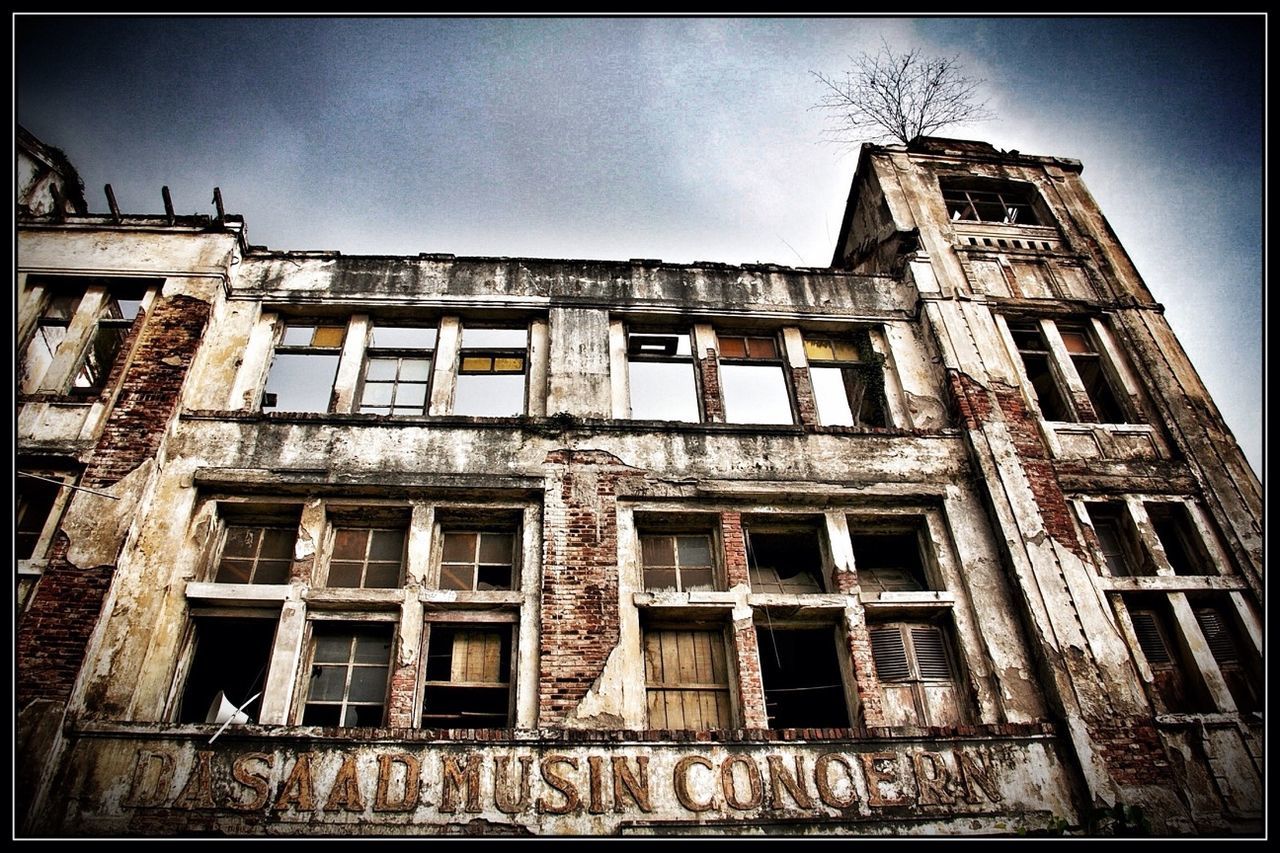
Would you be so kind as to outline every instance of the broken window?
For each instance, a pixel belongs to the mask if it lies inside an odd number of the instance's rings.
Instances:
[[[1236,620],[1225,607],[1211,606],[1199,606],[1193,611],[1208,647],[1239,711],[1244,712],[1263,711],[1261,686],[1263,682],[1256,657],[1248,652],[1248,647],[1241,639]]]
[[[809,629],[785,628],[774,629],[766,624],[756,624],[759,641],[759,655],[769,729],[847,727],[850,722],[833,628],[828,627]]]
[[[337,527],[334,532],[334,544],[328,572],[327,585],[331,587],[366,588],[398,588],[401,584],[405,546],[405,530],[401,528],[386,529],[374,528]]]
[[[871,348],[868,334],[863,332],[853,340],[805,334],[804,345],[820,423],[826,425],[868,426],[881,427],[887,424],[882,372],[878,358]]]
[[[512,627],[507,625],[496,626],[471,623],[463,625],[432,624],[429,629],[425,667],[424,691],[421,721],[425,728],[444,728],[507,727],[511,725],[512,710],[511,671],[512,649]]]
[[[509,590],[514,588],[515,572],[515,535],[509,532],[471,531],[448,530],[443,532],[439,579],[439,588],[444,589],[473,591],[482,590]]]
[[[1098,540],[1109,574],[1113,577],[1128,577],[1141,574],[1149,574],[1147,562],[1135,558],[1136,549],[1128,514],[1123,504],[1091,502],[1086,505],[1089,518]]]
[[[15,550],[17,560],[42,559],[50,543],[67,496],[65,486],[73,480],[75,476],[66,472],[40,470],[38,471],[18,471],[15,486]]]
[[[944,179],[940,183],[948,217],[953,221],[969,221],[1032,226],[1042,224],[1036,213],[1037,192],[1031,184],[973,178]]]
[[[287,324],[275,354],[267,381],[263,407],[283,412],[327,412],[331,409],[334,384],[346,329],[345,325],[333,324],[325,325],[291,320]]]
[[[729,675],[723,631],[717,630],[650,629],[644,631],[644,656],[649,728],[657,729],[684,730],[719,730],[731,728],[733,720],[729,688]]]
[[[633,332],[628,335],[628,361],[631,418],[671,421],[696,422],[700,420],[697,385],[688,332]]]
[[[425,415],[427,411],[428,393],[437,334],[435,326],[394,326],[374,324],[366,355],[365,368],[359,411],[363,413],[384,414],[399,416]]]
[[[458,372],[453,410],[454,414],[476,416],[512,416],[524,414],[528,347],[528,328],[481,328],[468,326],[462,331]]]
[[[195,618],[194,650],[178,714],[178,721],[185,723],[218,722],[217,716],[224,698],[232,706],[240,709],[252,720],[258,720],[276,628],[276,620],[267,618],[236,618],[222,616]]]
[[[1077,374],[1091,403],[1098,421],[1105,423],[1126,423],[1130,421],[1114,393],[1111,382],[1108,378],[1100,355],[1094,345],[1091,332],[1081,323],[1058,323],[1058,330]]]
[[[1202,685],[1192,677],[1192,670],[1186,666],[1185,651],[1180,637],[1174,633],[1172,618],[1168,611],[1168,603],[1157,598],[1135,598],[1128,599],[1128,613],[1139,648],[1153,676],[1153,688],[1165,711],[1194,713],[1214,710],[1205,697]]]
[[[822,592],[823,558],[817,529],[773,530],[750,526],[745,531],[751,588],[754,593],[808,594]]]
[[[103,389],[120,354],[125,340],[139,313],[145,296],[154,285],[150,282],[134,280],[107,280],[75,283],[51,280],[43,284],[48,294],[34,331],[25,348],[19,386],[23,392],[46,391],[60,393],[94,393]]]
[[[288,584],[298,525],[283,527],[229,523],[226,527],[221,556],[214,577],[215,582],[245,584]]]
[[[1072,420],[1058,382],[1053,373],[1054,362],[1039,326],[1035,322],[1009,323],[1009,328],[1022,361],[1028,379],[1035,393],[1043,418],[1053,421]]]
[[[703,533],[682,534],[648,534],[640,536],[645,589],[653,590],[673,590],[685,592],[693,590],[710,590],[715,588],[715,576],[710,535]]]
[[[918,532],[913,531],[874,531],[856,532],[852,534],[854,562],[862,594],[879,594],[885,592],[910,592],[928,589]]]
[[[869,630],[876,672],[884,700],[884,713],[891,725],[937,726],[964,722],[964,702],[958,686],[948,635],[942,626],[919,622],[871,624]]]
[[[1179,502],[1155,503],[1145,503],[1145,508],[1170,566],[1176,575],[1189,576],[1214,575],[1218,573],[1190,516],[1186,505]]]
[[[767,424],[790,424],[794,422],[789,392],[776,337],[718,334],[721,390],[723,394],[725,418],[728,423]]]
[[[327,726],[380,726],[383,721],[391,653],[393,629],[391,625],[318,622],[313,623],[306,697],[301,724]]]

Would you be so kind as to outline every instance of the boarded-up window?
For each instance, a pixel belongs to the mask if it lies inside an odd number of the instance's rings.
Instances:
[[[864,594],[878,594],[884,592],[920,591],[927,588],[926,578],[922,561],[918,534],[914,531],[900,532],[885,531],[856,532],[852,536],[855,566],[860,586]]]
[[[942,627],[925,623],[895,623],[870,626],[869,630],[877,676],[884,699],[884,713],[891,725],[907,725],[930,726],[964,723],[966,707],[959,689],[948,636]]]
[[[405,531],[401,529],[371,529],[342,527],[335,530],[333,551],[328,574],[328,586],[358,588],[395,588],[400,586],[405,546]]]
[[[443,537],[439,585],[441,589],[462,590],[508,590],[513,588],[514,573],[514,536],[511,532],[445,531]]]
[[[296,526],[288,527],[260,526],[228,524],[221,556],[214,580],[223,583],[262,584],[283,584],[288,582],[297,530]]]
[[[715,589],[715,579],[710,536],[706,534],[641,535],[641,543],[645,588],[652,590],[673,590],[682,591]]]
[[[769,729],[794,728],[846,727],[850,724],[840,666],[836,650],[834,630],[829,626],[815,629],[773,629],[764,624],[756,626],[759,639],[759,653]]]
[[[431,625],[426,662],[422,725],[429,728],[486,727],[506,727],[510,725],[511,685],[511,631],[510,627]]]
[[[732,723],[727,662],[722,631],[712,630],[648,629],[644,636],[645,668],[649,723],[650,728],[661,729],[709,730],[730,728]]]
[[[823,564],[817,530],[763,530],[751,528],[747,530],[748,560],[752,592],[759,593],[805,594],[822,592],[821,576]]]
[[[386,625],[317,624],[313,630],[307,697],[301,723],[305,725],[340,726],[379,726],[383,720],[392,642],[392,626]]]

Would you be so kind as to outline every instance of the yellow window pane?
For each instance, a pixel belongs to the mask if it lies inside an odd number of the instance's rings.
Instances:
[[[499,372],[522,372],[524,368],[524,359],[521,357],[510,357],[504,358],[500,357],[495,359],[495,370]]]
[[[860,360],[859,354],[855,344],[848,342],[835,342],[835,356],[837,360],[856,361]]]
[[[341,347],[344,334],[344,327],[340,326],[322,326],[316,328],[311,345],[317,347],[336,348]]]
[[[492,370],[492,358],[486,357],[464,357],[462,360],[461,369],[465,372],[488,372]]]
[[[805,340],[804,345],[807,358],[811,360],[822,361],[826,361],[833,360],[833,350],[830,341],[821,341]]]

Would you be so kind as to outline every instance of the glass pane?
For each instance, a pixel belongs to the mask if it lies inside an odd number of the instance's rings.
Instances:
[[[474,565],[442,564],[440,575],[440,588],[451,590],[473,590]]]
[[[682,566],[680,573],[683,591],[698,590],[710,590],[714,588],[713,575],[711,568],[688,568]]]
[[[425,382],[429,379],[431,362],[429,359],[403,359],[400,370],[400,378],[402,381]]]
[[[404,532],[400,530],[373,530],[372,535],[372,542],[369,554],[371,560],[393,561],[397,562],[401,560],[404,550]]]
[[[1087,337],[1083,332],[1077,331],[1066,331],[1060,329],[1060,334],[1067,351],[1074,354],[1083,354],[1092,353],[1093,349]]]
[[[346,666],[313,666],[310,682],[309,699],[314,700],[340,701],[343,697],[347,670]]]
[[[811,367],[810,372],[820,423],[824,425],[853,425],[855,421],[850,406],[843,378],[843,369],[828,367],[823,368]]]
[[[312,345],[316,347],[333,348],[340,348],[342,344],[345,330],[344,326],[323,326],[316,328],[313,338]]]
[[[699,535],[697,536],[679,536],[678,543],[679,562],[681,566],[711,566],[711,558],[709,539],[705,536]]]
[[[248,583],[253,565],[251,561],[245,560],[224,558],[217,571],[215,581],[222,583]]]
[[[319,662],[344,662],[348,661],[351,640],[349,636],[333,634],[317,633],[314,638],[315,648],[314,661]]]
[[[433,349],[435,345],[437,332],[435,327],[396,327],[375,325],[372,338],[372,346],[376,348],[415,349]]]
[[[726,419],[730,423],[771,424],[789,424],[793,422],[788,393],[781,366],[722,365],[721,370]]]
[[[390,638],[385,634],[365,633],[356,636],[356,648],[354,660],[359,663],[373,663],[385,665],[390,661]]]
[[[386,407],[392,403],[393,385],[387,382],[366,382],[363,393],[362,404],[375,407]]]
[[[443,560],[447,562],[474,562],[476,553],[476,533],[445,533],[443,545]]]
[[[400,584],[400,562],[376,562],[368,564],[364,588],[379,589],[388,589],[397,588]]]
[[[291,560],[293,555],[294,543],[296,533],[295,529],[267,528],[263,531],[263,538],[260,555],[265,558],[273,558]]]
[[[387,677],[387,671],[385,667],[358,667],[353,670],[348,698],[353,702],[382,702],[385,697]]]
[[[334,549],[334,558],[338,560],[364,560],[369,532],[363,529],[341,528],[335,532]]]
[[[770,338],[750,338],[748,341],[748,350],[751,358],[775,358],[777,354],[775,341]]]
[[[223,552],[225,557],[252,557],[256,554],[260,529],[234,526],[227,528],[226,538]]]
[[[526,328],[512,329],[488,329],[464,328],[460,345],[464,348],[488,348],[523,349],[527,344],[528,333]]]
[[[363,563],[333,560],[331,563],[328,578],[328,587],[356,588],[360,587]]]
[[[369,360],[366,375],[366,380],[391,380],[395,378],[398,359],[392,358],[374,358]]]
[[[834,356],[832,344],[828,341],[817,341],[805,339],[804,345],[807,358],[811,360],[822,361],[827,361],[832,360]]]
[[[498,372],[507,373],[515,373],[524,371],[524,361],[523,357],[498,357],[494,359],[494,370]]]
[[[283,560],[259,560],[252,583],[259,584],[283,584],[288,582],[291,561]]]
[[[674,538],[669,536],[647,536],[641,538],[642,550],[642,561],[645,566],[673,566],[675,562]]]
[[[512,566],[508,564],[502,565],[482,565],[478,566],[477,589],[484,590],[502,590],[511,589]]]
[[[644,575],[646,588],[655,590],[668,589],[675,590],[677,586],[676,571],[673,569],[658,569],[645,567]]]
[[[699,422],[699,410],[692,363],[639,362],[631,361],[629,367],[631,417],[635,419],[693,422]]]
[[[397,386],[395,403],[398,408],[408,408],[421,412],[425,405],[426,397],[426,385],[415,383],[406,384],[402,383]]]
[[[461,370],[471,372],[486,373],[492,370],[492,359],[488,357],[463,357],[461,364]]]
[[[847,361],[860,361],[860,355],[856,346],[850,342],[837,341],[835,344],[835,355],[838,360]]]
[[[463,415],[500,417],[521,415],[524,411],[524,400],[525,378],[523,374],[511,375],[461,376],[457,378],[454,414]]]
[[[513,538],[510,534],[492,533],[481,534],[479,561],[487,563],[511,563]]]
[[[742,338],[730,337],[721,337],[719,340],[719,349],[721,357],[728,358],[743,358],[747,356],[746,343]]]
[[[273,362],[265,391],[276,396],[275,410],[283,412],[328,412],[331,391],[339,360],[337,355],[310,355],[278,353]]]

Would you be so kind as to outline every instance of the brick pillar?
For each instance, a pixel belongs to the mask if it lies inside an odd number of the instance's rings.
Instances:
[[[701,378],[702,403],[706,421],[720,423],[725,422],[725,416],[718,367],[718,360],[714,349],[708,347],[705,357],[698,358],[698,365]]]
[[[870,637],[863,606],[855,603],[845,609],[841,626],[852,669],[861,708],[861,724],[868,727],[887,725],[884,717],[883,698],[875,669]],[[853,574],[847,572],[837,574]]]
[[[81,484],[100,490],[114,485],[157,452],[165,430],[176,409],[180,390],[204,331],[210,311],[209,304],[183,295],[154,301],[149,316],[140,314],[112,372],[106,388],[119,390],[100,437],[86,465]],[[51,549],[47,566],[33,593],[30,605],[19,621],[15,645],[17,667],[16,686],[19,707],[35,699],[67,700],[82,664],[90,636],[98,620],[114,570],[114,565],[78,567],[66,560],[68,537],[59,531]],[[74,496],[67,511],[74,514],[76,502]]]
[[[724,571],[727,590],[739,585],[749,586],[749,573],[744,532],[741,523],[741,514],[737,512],[725,512],[720,514],[720,526],[725,558]]]
[[[802,425],[809,426],[819,426],[819,420],[811,377],[807,368],[799,367],[789,367],[795,397],[797,411]]]
[[[741,619],[735,617],[732,628],[738,685],[739,708],[743,728],[768,728],[768,722],[762,678],[757,634],[750,611]]]

